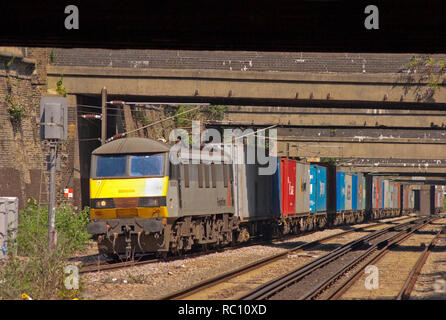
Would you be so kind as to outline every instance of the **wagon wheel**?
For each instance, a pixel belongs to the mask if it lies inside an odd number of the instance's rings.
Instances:
[[[168,256],[168,252],[157,252],[156,255],[159,259],[166,260]]]

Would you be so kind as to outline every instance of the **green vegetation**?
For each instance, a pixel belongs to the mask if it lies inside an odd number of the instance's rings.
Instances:
[[[11,56],[13,57],[6,63],[5,62],[5,67],[8,68],[12,65],[15,59],[15,56]]]
[[[174,122],[176,127],[183,127],[190,124],[190,121],[197,120],[200,113],[198,109],[194,111],[184,114],[182,114],[181,113],[194,109],[197,106],[189,105],[180,105],[176,111],[175,110],[174,115],[176,115],[181,114],[178,116],[174,118]]]
[[[27,207],[19,212],[19,222],[16,239],[8,245],[8,259],[0,269],[0,299],[20,299],[23,292],[35,299],[45,299],[74,297],[78,294],[78,290],[66,290],[63,283],[65,277],[63,270],[71,253],[76,250],[82,250],[90,237],[86,230],[86,226],[89,220],[88,209],[75,213],[68,204],[63,204],[56,208],[56,216],[57,244],[53,251],[48,249],[48,235],[47,231],[48,213],[47,207],[39,207],[34,199],[29,199]]]
[[[329,163],[336,164],[337,162],[337,158],[323,157],[321,159],[320,157],[320,162]]]
[[[400,69],[400,71],[404,71],[409,74],[419,74],[422,80],[427,81],[427,86],[425,91],[421,97],[425,99],[433,96],[436,92],[439,89],[443,90],[443,82],[440,83],[441,78],[446,71],[446,59],[435,59],[429,56],[421,56],[417,55],[412,57],[408,63],[403,65]]]
[[[61,76],[57,83],[56,84],[56,92],[61,95],[66,96],[67,92],[63,84],[63,75],[61,75]]]
[[[182,115],[177,116],[174,121],[176,127],[183,127],[189,124],[194,120],[219,120],[223,119],[224,113],[228,107],[221,105],[211,105],[185,114],[181,114],[182,113],[193,109],[197,107],[193,105],[180,105],[178,109],[174,112],[174,116],[180,114]]]
[[[55,58],[54,49],[52,49],[49,56],[49,60],[50,64],[54,64]]]
[[[15,82],[10,76],[8,72],[7,77],[7,93],[4,98],[7,108],[9,118],[14,126],[18,126],[21,122],[26,116],[26,105],[20,104],[17,100],[17,94],[14,94],[14,89],[17,85],[20,79],[15,79]],[[12,58],[11,64],[13,60]]]
[[[143,126],[146,126],[150,124],[151,122],[151,121],[146,115],[144,109],[139,109],[141,110],[135,110],[134,115],[136,120],[140,122]]]
[[[222,120],[224,116],[224,112],[227,110],[227,106],[221,105],[211,105],[203,109],[203,113],[206,117],[207,119],[218,120]]]
[[[14,98],[13,95],[9,94],[5,96],[5,100],[7,107],[9,118],[14,125],[16,125],[20,123],[26,116],[26,106],[21,104],[17,103]]]

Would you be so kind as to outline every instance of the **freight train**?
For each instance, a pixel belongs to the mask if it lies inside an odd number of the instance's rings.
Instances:
[[[140,138],[125,138],[108,143],[94,150],[92,154],[90,184],[90,210],[91,220],[86,229],[97,240],[99,252],[116,257],[122,255],[130,259],[136,254],[154,253],[165,257],[166,253],[179,254],[197,247],[202,250],[245,242],[253,236],[273,236],[319,229],[334,225],[359,223],[365,220],[396,216],[414,211],[414,199],[410,187],[377,177],[356,173],[345,172],[333,165],[320,163],[311,164],[288,158],[273,158],[277,168],[272,175],[259,175],[259,169],[265,166],[247,161],[246,146],[233,144],[229,153],[223,147],[207,156],[198,150],[179,155],[177,165],[168,159],[171,146],[155,140]]]

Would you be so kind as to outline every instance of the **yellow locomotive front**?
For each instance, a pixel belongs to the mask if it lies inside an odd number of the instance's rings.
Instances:
[[[99,252],[114,255],[125,253],[127,258],[135,253],[135,250],[143,252],[148,251],[155,251],[158,247],[156,234],[161,234],[166,222],[168,215],[166,200],[169,176],[168,146],[156,141],[140,138],[129,138],[115,141],[104,145],[93,151],[92,156],[90,182],[90,208],[91,222],[87,227],[88,232],[98,239]],[[152,234],[154,239],[147,239]]]

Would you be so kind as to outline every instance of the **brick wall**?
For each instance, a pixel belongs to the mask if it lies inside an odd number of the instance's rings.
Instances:
[[[48,202],[47,182],[48,176],[46,170],[42,170],[45,166],[46,156],[49,152],[48,145],[40,139],[40,128],[38,124],[40,120],[40,98],[47,94],[47,77],[46,68],[48,61],[48,50],[44,48],[8,48],[0,47],[0,192],[0,196],[19,196],[19,207],[23,209],[28,198],[32,197],[44,203]],[[61,144],[59,148],[62,157],[61,169],[57,174],[57,197],[60,201],[63,196],[63,188],[73,171],[74,159],[74,141],[68,141]],[[24,117],[20,120],[11,119],[11,114],[8,110],[14,108],[23,108]],[[70,123],[75,122],[75,110],[69,110]]]

